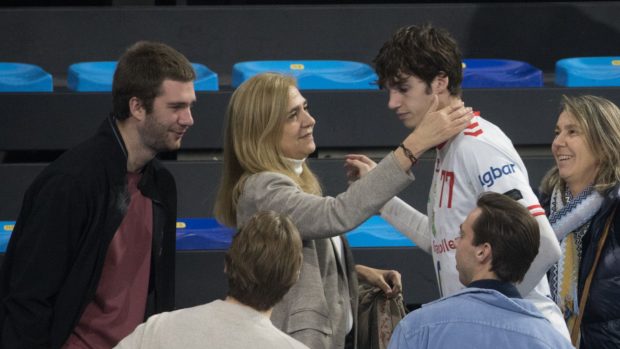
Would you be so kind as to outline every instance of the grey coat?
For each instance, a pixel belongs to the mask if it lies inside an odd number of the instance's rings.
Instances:
[[[276,306],[273,311],[271,319],[275,326],[314,349],[327,348],[343,348],[346,334],[346,321],[348,305],[344,302],[349,302],[354,318],[353,332],[356,330],[357,301],[357,279],[351,254],[345,239],[343,254],[345,258],[344,265],[337,259],[332,242],[329,238],[340,235],[355,228],[380,209],[382,205],[412,182],[414,178],[400,168],[394,155],[391,153],[378,164],[375,169],[353,184],[344,192],[335,197],[323,197],[302,192],[298,186],[287,176],[273,172],[262,172],[249,177],[246,182],[237,206],[237,221],[240,226],[252,215],[258,211],[271,210],[288,214],[299,229],[303,240],[303,264],[299,280]]]

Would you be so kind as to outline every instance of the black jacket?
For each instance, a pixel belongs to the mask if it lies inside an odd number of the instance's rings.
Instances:
[[[107,118],[95,136],[65,153],[43,170],[27,190],[0,272],[0,348],[59,348],[64,344],[96,291],[109,244],[126,213],[129,197],[127,190],[126,175],[127,158],[126,149],[113,119]],[[149,289],[149,313],[172,310],[174,306],[174,268],[176,213],[176,186],[171,173],[154,158],[145,167],[138,187],[143,194],[151,199],[153,204],[153,231],[151,273]]]
[[[581,326],[581,349],[595,349],[620,348],[620,206],[615,213],[610,230],[596,269],[590,289],[588,299],[586,303]],[[619,192],[620,184],[606,193],[602,206],[593,218],[590,226],[583,239],[583,246],[582,258],[579,270],[578,297],[581,299],[586,278],[593,264],[599,239],[603,231],[608,218],[613,210],[620,202]],[[549,197],[543,197],[542,203],[548,214],[549,202]]]

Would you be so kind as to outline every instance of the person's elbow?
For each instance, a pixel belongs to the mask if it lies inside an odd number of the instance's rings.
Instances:
[[[558,262],[561,255],[561,251],[560,246],[556,237],[555,236],[541,235],[541,238],[539,251],[539,255],[543,255],[545,260],[549,267]]]

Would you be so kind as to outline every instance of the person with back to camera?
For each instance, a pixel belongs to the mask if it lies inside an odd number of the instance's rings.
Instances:
[[[606,99],[594,96],[564,97],[555,129],[555,137],[552,144],[552,151],[556,164],[543,179],[541,187],[541,202],[549,215],[549,219],[561,244],[562,256],[559,262],[550,270],[549,277],[553,297],[560,307],[568,324],[574,344],[583,349],[620,348],[620,211],[616,208],[620,202],[620,109],[613,103]]]
[[[215,208],[215,215],[220,222],[232,226],[243,225],[251,215],[258,211],[269,210],[288,214],[299,230],[303,241],[303,263],[299,280],[274,308],[271,319],[275,326],[314,349],[354,347],[357,303],[357,277],[382,288],[388,296],[400,292],[400,276],[396,271],[379,270],[362,266],[354,266],[346,240],[340,236],[362,223],[373,214],[390,198],[411,183],[413,177],[409,171],[413,161],[401,147],[387,155],[374,172],[349,187],[347,191],[335,197],[323,197],[317,179],[308,166],[305,160],[316,148],[313,138],[314,119],[309,112],[308,104],[297,88],[294,78],[278,74],[267,73],[256,76],[243,83],[233,94],[228,107],[224,149],[224,168]],[[403,147],[416,156],[467,127],[472,113],[459,102],[439,110],[431,109],[419,128],[403,141]]]
[[[482,118],[477,111],[472,121],[466,130],[436,147],[435,167],[427,207],[428,216],[418,211],[398,198],[394,198],[381,209],[381,216],[425,251],[432,254],[441,297],[450,295],[465,287],[459,281],[455,263],[455,239],[458,234],[458,227],[472,209],[479,194],[488,191],[503,193],[516,190],[521,197],[520,201],[536,218],[540,226],[541,237],[540,250],[523,280],[516,286],[522,295],[536,304],[538,308],[552,323],[556,329],[569,338],[568,332],[559,309],[551,299],[546,272],[559,259],[560,249],[552,229],[536,196],[529,184],[527,170],[509,138],[497,126]],[[461,100],[462,58],[457,44],[448,31],[428,25],[402,27],[384,44],[374,60],[380,85],[389,92],[388,107],[394,111],[405,127],[415,130],[419,127],[421,118],[432,103],[439,99],[439,108]],[[347,160],[351,180],[373,168],[374,164],[369,158],[361,155],[350,155]]]
[[[65,153],[43,170],[27,190],[0,272],[0,348],[110,348],[144,321],[146,314],[174,309],[174,271],[176,219],[176,186],[173,176],[155,157],[158,152],[177,150],[185,133],[193,123],[191,108],[196,100],[193,83],[195,73],[189,61],[175,49],[161,43],[139,42],[129,48],[121,57],[114,75],[112,92],[113,112],[101,125],[93,137]]]
[[[456,267],[460,281],[466,288],[436,301],[424,305],[401,320],[394,332],[389,344],[389,349],[473,348],[478,349],[512,348],[545,349],[566,349],[573,348],[567,338],[555,330],[550,323],[531,302],[522,298],[514,284],[521,281],[538,252],[540,239],[539,226],[528,210],[509,196],[486,191],[479,198],[475,207],[460,226],[456,244]]]
[[[302,243],[297,229],[287,216],[271,211],[261,211],[250,217],[234,236],[230,247],[225,256],[225,271],[228,280],[229,290],[225,300],[217,300],[200,306],[154,315],[116,346],[115,349],[157,349],[180,348],[184,349],[235,348],[302,349],[308,347],[292,338],[273,326],[269,318],[273,307],[284,295],[298,279],[302,261]]]

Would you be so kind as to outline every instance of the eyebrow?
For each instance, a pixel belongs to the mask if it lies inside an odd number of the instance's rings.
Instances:
[[[291,114],[296,111],[300,109],[300,107],[303,107],[308,105],[308,103],[306,99],[304,99],[303,103],[294,107],[288,111],[288,114]]]
[[[557,131],[561,131],[562,129],[573,130],[581,131],[582,130],[580,126],[577,124],[569,124],[562,127],[556,126],[554,130]]]
[[[192,101],[191,103],[183,102],[171,102],[167,103],[167,106],[170,107],[183,107],[188,106],[192,107],[195,105],[196,101]]]

